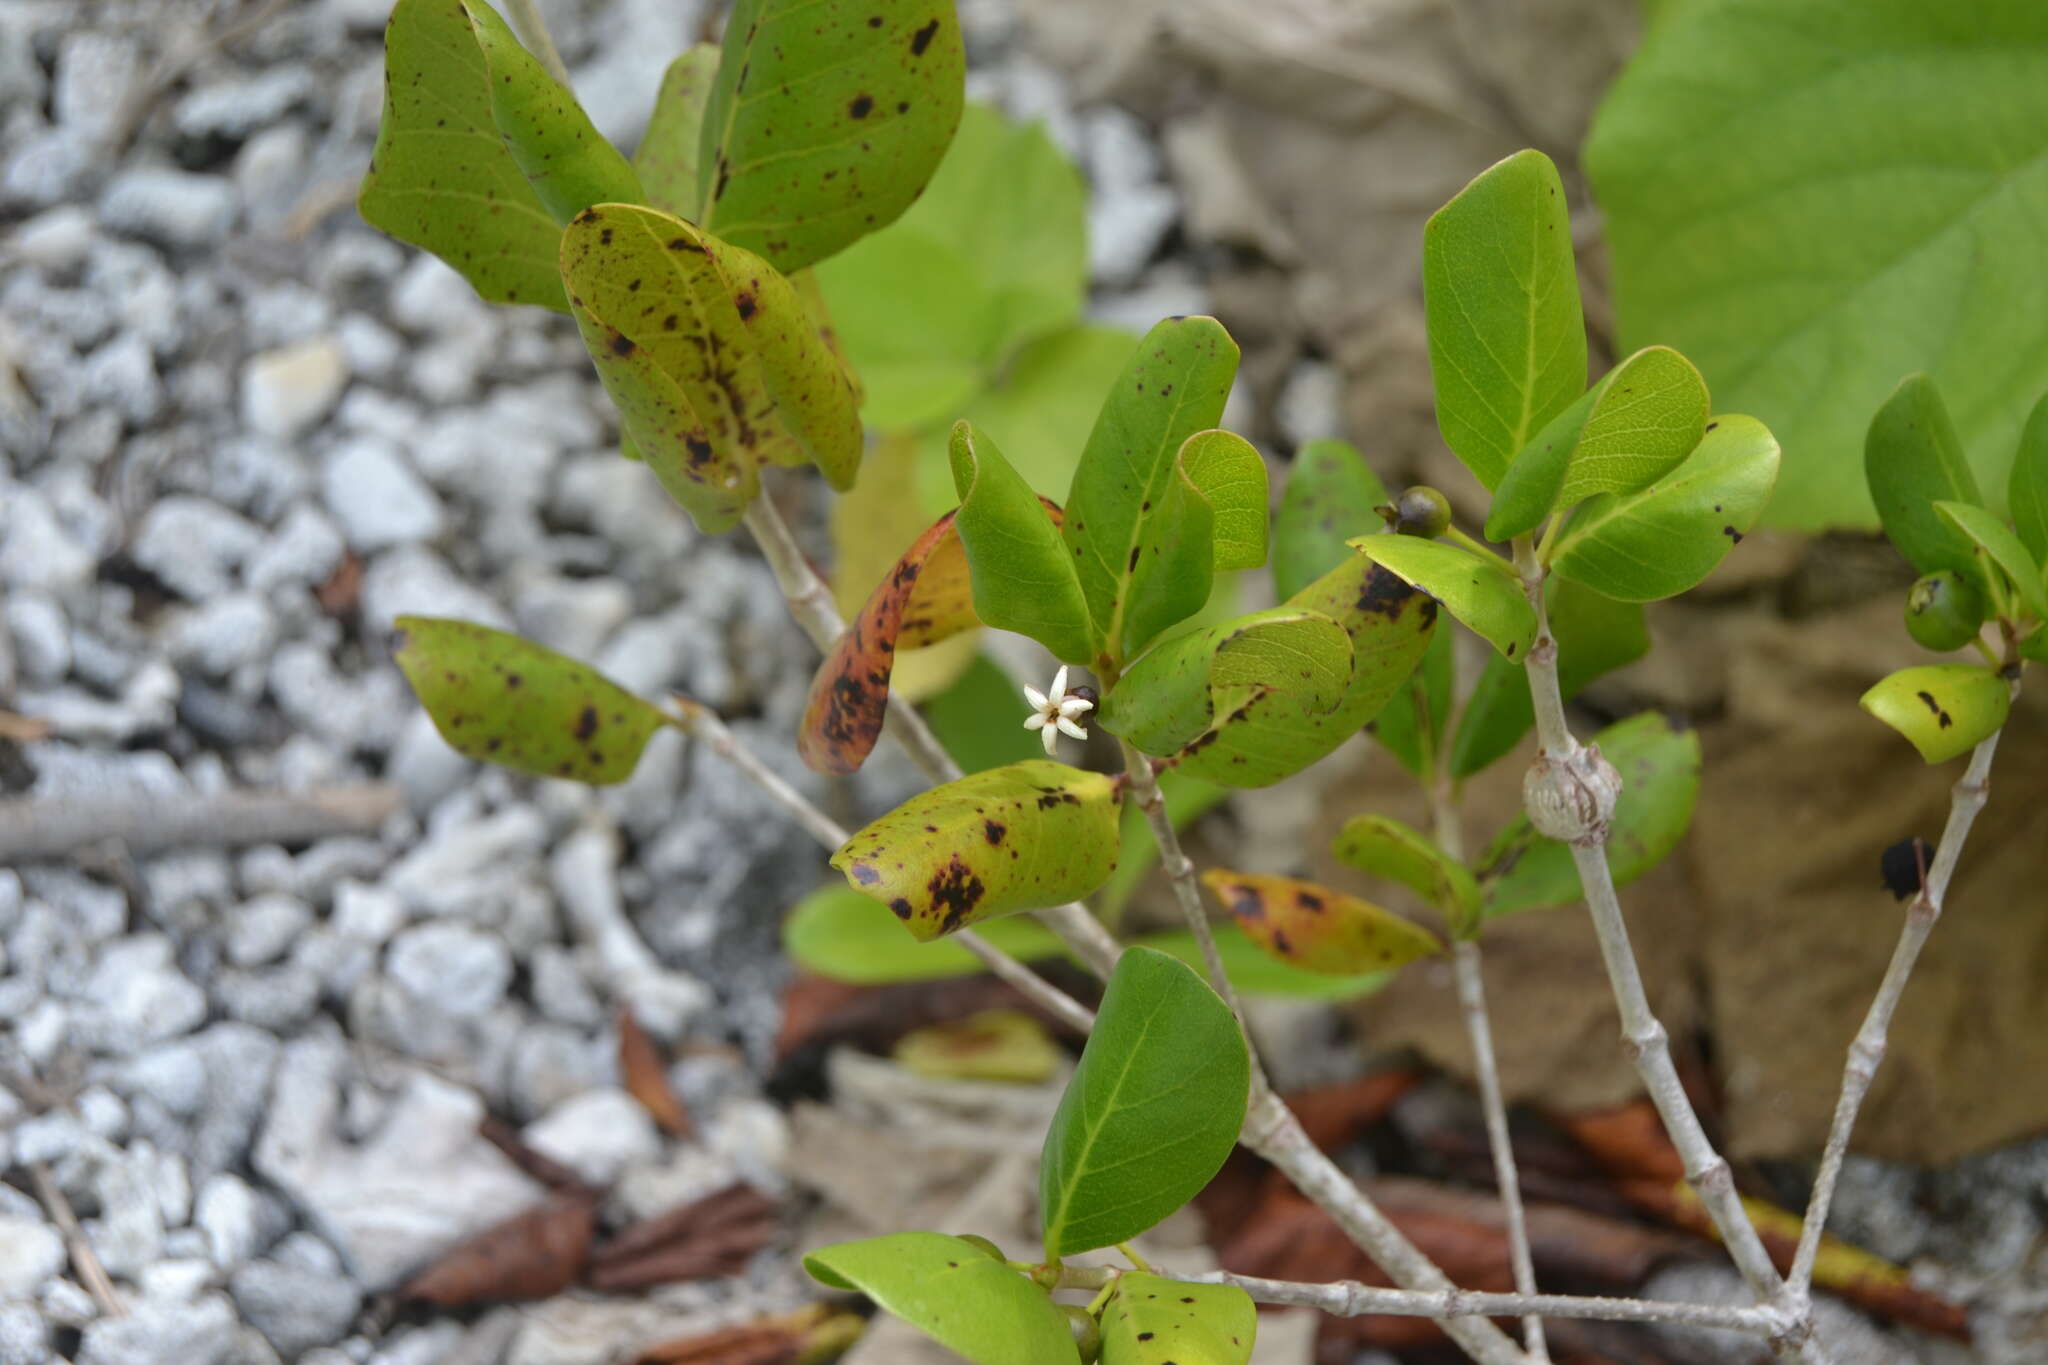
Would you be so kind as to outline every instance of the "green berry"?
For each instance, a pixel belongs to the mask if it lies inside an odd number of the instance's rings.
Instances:
[[[1100,1351],[1101,1337],[1099,1326],[1094,1318],[1085,1308],[1074,1305],[1058,1305],[1068,1321],[1082,1365],[1090,1365],[1097,1360]]]
[[[1426,486],[1415,486],[1401,492],[1394,505],[1395,513],[1394,526],[1398,533],[1434,539],[1443,535],[1451,525],[1451,510],[1447,498],[1436,489]]]
[[[1001,1262],[1007,1261],[1007,1257],[991,1239],[975,1234],[958,1234],[958,1238],[979,1250],[992,1259]]]
[[[1950,651],[1964,647],[1977,635],[1985,619],[1985,603],[1982,595],[1970,581],[1953,570],[1943,570],[1921,578],[1912,586],[1907,599],[1905,620],[1908,632],[1916,642],[1931,650]]]

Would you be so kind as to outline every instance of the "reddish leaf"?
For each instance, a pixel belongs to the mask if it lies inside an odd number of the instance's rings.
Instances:
[[[621,1007],[617,1018],[619,1070],[627,1090],[644,1107],[663,1130],[675,1137],[689,1137],[695,1132],[687,1111],[669,1081],[665,1065],[659,1050],[628,1007]]]
[[[560,1192],[538,1206],[488,1228],[453,1248],[401,1289],[399,1298],[452,1307],[495,1301],[539,1299],[561,1292],[577,1281],[589,1256],[597,1199],[590,1191]]]
[[[812,684],[798,740],[799,752],[809,766],[820,773],[845,774],[858,771],[878,740],[884,722],[896,651],[935,644],[978,624],[966,551],[949,511],[922,534],[882,580],[819,667]],[[1062,518],[1058,505],[1040,498],[1049,518],[1058,526]]]
[[[780,1228],[779,1205],[750,1186],[738,1184],[630,1227],[592,1253],[589,1283],[598,1290],[618,1292],[656,1284],[728,1276],[743,1270],[751,1256],[775,1238]]]

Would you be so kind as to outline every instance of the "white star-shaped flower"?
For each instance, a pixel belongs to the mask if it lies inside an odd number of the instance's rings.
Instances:
[[[1023,723],[1025,728],[1040,731],[1046,753],[1049,757],[1055,754],[1058,733],[1064,733],[1076,739],[1086,739],[1088,732],[1077,723],[1077,718],[1093,708],[1095,702],[1083,696],[1066,694],[1068,670],[1064,664],[1056,673],[1048,695],[1028,685],[1023,688],[1024,696],[1034,711]]]

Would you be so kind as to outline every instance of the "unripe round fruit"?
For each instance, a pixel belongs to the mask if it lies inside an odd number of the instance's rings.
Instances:
[[[1395,529],[1400,534],[1434,539],[1443,535],[1451,525],[1451,510],[1447,498],[1439,491],[1429,486],[1413,486],[1403,491],[1395,501]]]
[[[1003,1262],[1007,1261],[1007,1257],[991,1239],[975,1234],[957,1234],[959,1240],[966,1242],[996,1261]]]
[[[1912,586],[1907,599],[1905,620],[1908,632],[1917,643],[1930,650],[1949,651],[1964,647],[1976,636],[1985,619],[1985,605],[1982,595],[1970,581],[1952,569],[1923,576]]]
[[[1100,1329],[1094,1317],[1083,1307],[1069,1304],[1058,1306],[1067,1318],[1082,1365],[1090,1365],[1097,1360],[1100,1351],[1101,1341]]]

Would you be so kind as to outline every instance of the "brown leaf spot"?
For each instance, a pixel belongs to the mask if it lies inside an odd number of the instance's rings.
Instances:
[[[1730,538],[1732,543],[1739,544],[1744,536],[1731,525],[1725,525],[1722,529],[1724,534]]]
[[[865,863],[855,862],[849,866],[854,879],[860,884],[866,886],[874,885],[881,880],[881,874],[870,865]]]
[[[869,94],[861,93],[852,100],[848,107],[849,116],[857,120],[866,118],[873,108],[874,100]]]
[[[1417,589],[1380,565],[1374,565],[1362,583],[1354,607],[1361,612],[1381,615],[1391,618],[1397,615],[1402,607],[1416,595]]]
[[[913,906],[906,898],[894,898],[890,903],[890,908],[900,920],[909,920],[913,914]]]
[[[930,44],[940,28],[940,20],[934,19],[914,33],[911,44],[912,56],[921,56]]]
[[[926,886],[934,910],[943,912],[940,933],[950,932],[960,926],[984,896],[986,887],[956,853],[943,868],[929,879]]]
[[[735,303],[739,316],[743,321],[750,320],[758,309],[754,296],[746,291],[735,295]]]
[[[991,819],[984,819],[984,835],[986,842],[992,846],[1000,845],[1007,834],[1007,826]]]
[[[1321,913],[1326,907],[1325,902],[1321,896],[1305,889],[1296,891],[1295,900],[1303,909],[1313,913]]]
[[[615,355],[622,357],[631,355],[636,350],[636,343],[621,332],[614,331],[609,342],[609,347]]]

